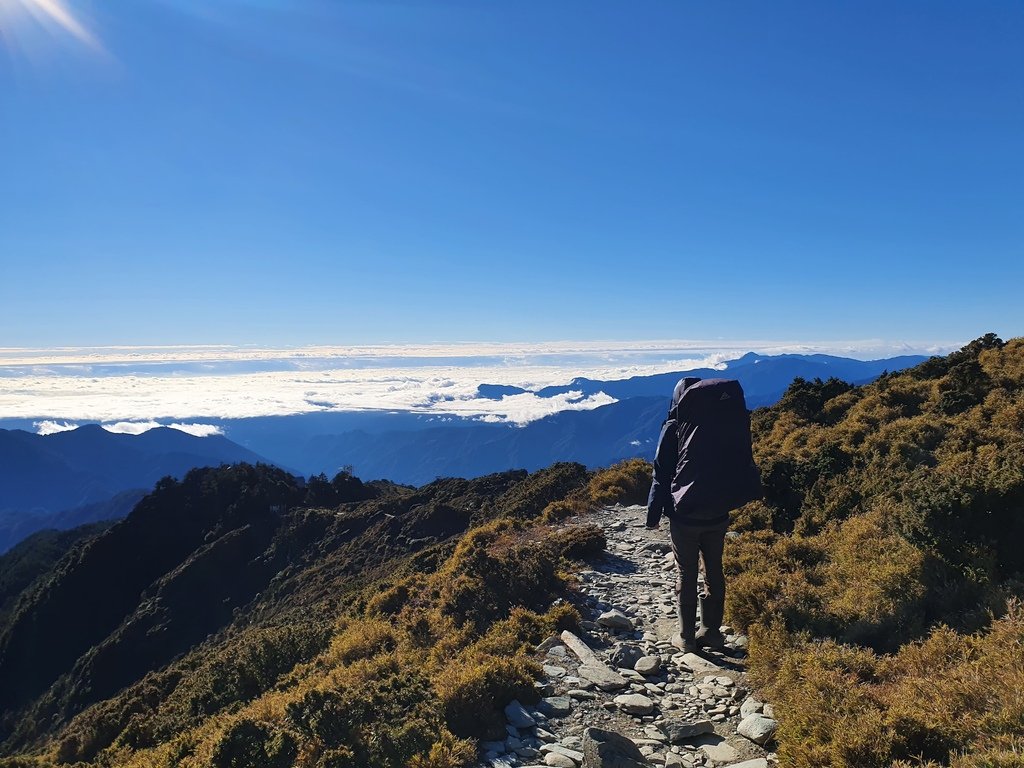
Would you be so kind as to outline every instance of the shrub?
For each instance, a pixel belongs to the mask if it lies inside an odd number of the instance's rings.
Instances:
[[[1019,603],[1010,602],[1006,615],[981,634],[963,635],[941,626],[920,642],[907,644],[892,656],[879,656],[866,649],[843,645],[830,640],[814,642],[806,635],[788,633],[778,624],[754,629],[751,636],[751,666],[754,678],[775,705],[780,716],[779,755],[783,764],[797,768],[830,765],[840,768],[876,768],[912,764],[967,766],[1021,765],[1020,740],[1024,718],[1024,612]]]
[[[338,631],[325,655],[330,664],[348,664],[360,659],[366,659],[381,653],[386,653],[394,650],[398,642],[396,627],[391,622],[373,618],[343,619]]]
[[[438,741],[432,745],[427,755],[416,755],[410,760],[408,768],[465,768],[471,765],[476,761],[477,753],[476,745],[472,741],[456,739],[452,734],[445,732]]]
[[[480,736],[503,737],[505,720],[501,709],[513,699],[529,702],[538,700],[533,684],[537,670],[533,664],[522,657],[499,657],[469,653],[455,658],[439,672],[434,684],[440,698],[446,722],[454,733],[461,736]]]
[[[215,748],[211,763],[214,768],[290,768],[298,752],[294,738],[288,733],[247,719],[243,719],[233,724],[226,732]]]
[[[586,560],[599,554],[607,547],[607,541],[601,528],[592,524],[568,526],[551,534],[549,538],[552,547],[559,557],[563,557],[570,560]]]
[[[600,505],[624,504],[629,505],[646,504],[650,490],[652,474],[652,464],[641,459],[628,459],[596,473],[589,482],[588,491],[591,501]]]

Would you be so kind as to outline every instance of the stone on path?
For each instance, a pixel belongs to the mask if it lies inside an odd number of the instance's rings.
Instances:
[[[764,704],[751,697],[745,700],[741,706],[740,711],[741,718],[745,718],[753,714],[759,714],[762,712]]]
[[[697,736],[714,733],[714,724],[709,720],[700,720],[688,723],[677,719],[668,719],[657,724],[671,744],[681,744]]]
[[[642,694],[625,694],[614,697],[614,702],[617,706],[628,714],[639,715],[646,715],[652,712],[655,706],[653,700]]]
[[[541,752],[545,754],[554,753],[560,754],[570,759],[577,764],[581,763],[583,759],[583,754],[577,750],[571,749],[560,744],[548,744],[541,747]]]
[[[518,728],[527,728],[532,727],[537,724],[534,719],[526,710],[518,700],[514,700],[504,708],[504,712],[509,723]]]
[[[609,691],[623,688],[628,686],[628,682],[620,675],[607,666],[579,637],[566,630],[561,635],[562,640],[565,644],[582,662],[578,672],[580,677],[590,681],[603,690]]]
[[[735,763],[723,768],[768,768],[768,762],[766,758],[758,758],[750,760],[744,761],[740,763]]]
[[[563,642],[579,659],[582,664],[599,664],[603,663],[594,651],[581,639],[570,631],[566,630],[561,633],[561,638]]]
[[[637,661],[634,666],[634,670],[642,675],[653,675],[658,673],[661,667],[661,659],[657,656],[644,656]]]
[[[549,752],[544,757],[544,764],[553,768],[576,768],[577,763],[570,758],[562,754],[555,752]]]
[[[582,768],[647,768],[650,764],[638,748],[630,739],[611,731],[590,727],[583,733],[583,758]]]
[[[697,674],[718,674],[726,670],[716,664],[695,653],[685,653],[682,658],[682,663],[692,671]]]
[[[712,762],[725,764],[732,763],[740,758],[739,752],[733,747],[724,741],[716,744],[707,744],[701,745],[701,749]]]
[[[538,706],[539,711],[549,717],[563,717],[569,715],[572,709],[571,699],[567,696],[554,696],[542,699]]]
[[[621,644],[610,657],[610,661],[617,667],[630,669],[634,669],[637,662],[644,657],[644,652],[638,647],[633,645]]]
[[[760,714],[751,714],[744,718],[739,725],[737,729],[738,733],[759,745],[763,746],[771,740],[777,730],[778,726],[777,721]]]
[[[612,670],[604,664],[585,664],[580,666],[579,671],[579,675],[593,683],[599,688],[606,691],[618,690],[626,687],[630,684],[622,676]]]
[[[633,622],[630,618],[620,611],[616,609],[612,609],[601,614],[597,619],[597,623],[605,628],[624,630],[632,630],[634,627]]]

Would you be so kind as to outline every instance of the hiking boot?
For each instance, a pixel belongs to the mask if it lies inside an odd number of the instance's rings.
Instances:
[[[671,642],[673,646],[685,653],[696,653],[698,649],[697,643],[692,639],[684,639],[680,633],[676,633],[671,637]]]
[[[695,639],[695,643],[698,647],[707,648],[715,650],[722,650],[725,646],[725,638],[719,630],[706,627],[702,627],[696,634]]]

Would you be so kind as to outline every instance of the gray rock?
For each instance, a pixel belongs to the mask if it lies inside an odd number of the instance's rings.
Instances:
[[[743,719],[737,728],[737,732],[741,735],[759,745],[763,746],[769,742],[774,736],[777,730],[778,725],[776,721],[761,714],[751,714]]]
[[[579,667],[579,675],[586,680],[588,680],[602,690],[609,691],[618,690],[628,686],[628,682],[620,675],[605,665],[600,663],[596,664],[584,664]]]
[[[772,719],[776,719],[773,705],[766,703],[763,708],[762,712],[764,716]]]
[[[751,697],[744,701],[740,708],[740,713],[742,718],[745,718],[753,714],[760,714],[763,710],[764,704]]]
[[[592,700],[597,698],[597,694],[587,690],[581,689],[571,689],[567,691],[567,695],[574,699],[581,700]]]
[[[699,674],[719,674],[724,671],[722,667],[694,653],[685,653],[682,657],[682,663],[693,672]]]
[[[589,727],[584,733],[582,749],[584,756],[582,768],[646,768],[651,765],[634,743],[626,737],[612,731]]]
[[[555,678],[556,679],[564,677],[567,673],[565,668],[559,666],[546,664],[542,666],[544,674],[551,678]]]
[[[724,741],[714,744],[707,744],[701,745],[701,749],[712,762],[729,764],[737,761],[740,757],[740,752]]]
[[[555,696],[542,699],[537,708],[545,715],[549,717],[563,717],[569,715],[572,709],[572,702],[569,696]]]
[[[655,675],[661,670],[661,661],[660,657],[651,655],[652,656],[644,656],[635,663],[634,670],[643,675]]]
[[[518,728],[528,728],[536,725],[536,720],[530,715],[519,701],[515,700],[505,707],[504,712],[509,723]]]
[[[634,669],[635,665],[644,655],[643,651],[637,646],[626,644],[620,644],[610,657],[610,662],[617,667],[629,669]]]
[[[541,747],[541,752],[545,754],[553,753],[557,753],[569,758],[577,764],[581,763],[583,759],[583,755],[580,751],[572,749],[561,744],[548,744]]]
[[[550,766],[553,768],[576,768],[577,763],[570,758],[562,754],[555,752],[549,752],[544,757],[544,762],[546,766]]]
[[[757,758],[755,759],[749,760],[727,766],[724,768],[768,768],[768,762],[766,758]]]
[[[667,719],[657,725],[668,739],[671,744],[682,744],[697,736],[714,733],[714,725],[708,720],[700,720],[688,723],[678,719]]]
[[[639,715],[646,715],[651,713],[654,709],[654,702],[648,696],[641,694],[625,694],[614,697],[614,702],[618,707],[628,714]]]
[[[633,622],[630,618],[620,611],[616,609],[612,609],[601,614],[597,619],[597,623],[602,626],[610,629],[625,630],[633,630],[634,626]]]

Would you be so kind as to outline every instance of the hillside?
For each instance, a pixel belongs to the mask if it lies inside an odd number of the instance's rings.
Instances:
[[[539,667],[535,646],[566,628],[597,643],[604,631],[589,622],[609,603],[656,619],[663,580],[656,541],[620,533],[640,512],[593,512],[602,505],[643,500],[649,466],[635,460],[592,474],[577,464],[558,464],[530,475],[518,470],[471,480],[443,479],[417,489],[360,481],[346,473],[301,485],[291,475],[263,465],[199,470],[160,483],[123,522],[77,542],[21,595],[0,631],[0,767],[87,764],[109,766],[454,768],[476,764],[475,740],[506,737],[504,706],[514,699],[536,703],[535,679],[556,673]],[[987,336],[954,353],[860,387],[832,379],[793,382],[777,404],[754,413],[755,452],[766,483],[766,499],[739,510],[727,548],[727,623],[749,635],[749,676],[779,722],[776,748],[782,766],[865,768],[1020,766],[1024,720],[1024,614],[1020,609],[1024,520],[1024,341]],[[653,755],[652,723],[663,724],[676,694],[683,712],[715,711],[719,741],[735,716],[722,678],[693,694],[665,678],[650,690],[654,720],[621,718],[622,703],[606,722],[631,723]],[[601,556],[596,571],[572,564]],[[657,651],[659,635],[636,640]],[[631,588],[634,577],[655,590]]]
[[[755,413],[755,454],[766,480],[766,500],[742,509],[734,526],[743,532],[728,550],[727,571],[731,576],[726,620],[751,631],[752,670],[780,712],[779,753],[785,765],[865,767],[909,764],[968,766],[1015,766],[1023,764],[1024,614],[1021,610],[1024,540],[1024,339],[1004,344],[991,334],[954,353],[857,389],[836,381],[794,383],[776,406]]]
[[[93,760],[122,764],[132,753],[178,739],[208,740],[214,714],[269,691],[277,678],[327,652],[341,665],[366,651],[335,649],[340,632],[371,596],[379,602],[381,583],[433,572],[451,555],[454,538],[473,525],[501,518],[507,521],[479,541],[498,535],[518,519],[535,517],[550,503],[586,483],[587,474],[580,465],[558,465],[533,475],[515,471],[471,481],[442,480],[418,490],[364,484],[347,475],[301,488],[290,475],[269,467],[242,466],[191,471],[181,482],[165,479],[125,520],[73,550],[23,596],[0,631],[0,706],[4,752],[41,749],[56,761]],[[482,566],[476,555],[465,563],[466,573],[439,580],[451,613],[462,627],[448,638],[433,638],[456,649],[476,627],[484,630],[528,594],[535,607],[545,608],[560,586],[551,549],[554,543],[539,548],[515,546],[516,557],[505,562],[507,581],[489,603],[485,594],[471,592],[471,574]],[[424,680],[402,680],[409,697],[400,696],[390,706],[411,707],[422,700]],[[530,688],[525,666],[512,664],[520,682],[507,685]],[[328,509],[305,506],[314,501],[333,505]],[[444,735],[434,722],[433,737]]]

